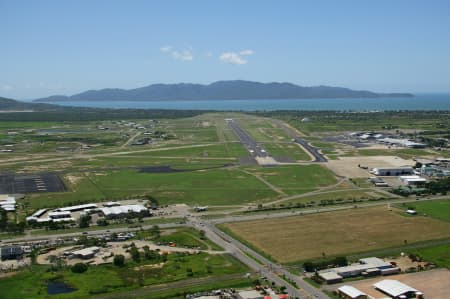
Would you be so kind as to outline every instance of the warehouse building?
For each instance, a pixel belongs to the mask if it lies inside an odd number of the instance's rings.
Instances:
[[[406,139],[387,138],[383,138],[378,140],[380,142],[388,145],[392,145],[404,147],[413,148],[425,148],[426,146],[426,144],[414,142]]]
[[[352,264],[347,266],[328,269],[320,271],[318,275],[322,279],[328,284],[331,284],[339,282],[344,278],[353,277],[362,275],[368,277],[368,276],[385,275],[396,273],[400,273],[400,269],[396,267],[395,268],[389,263],[381,259],[374,257],[370,257],[368,258],[363,258],[359,260],[359,263]]]
[[[342,282],[343,278],[343,277],[335,272],[331,271],[327,272],[321,272],[318,274],[320,278],[328,284],[333,284],[337,283]]]
[[[83,210],[88,209],[93,209],[97,208],[97,205],[95,204],[82,204],[84,205],[79,205],[66,207],[62,208],[56,209],[56,211],[65,212],[74,212]]]
[[[95,255],[100,249],[99,247],[93,246],[95,247],[90,247],[79,250],[72,252],[73,257],[78,258],[85,259],[89,259],[94,257]]]
[[[100,209],[106,218],[119,218],[128,215],[132,214],[133,215],[145,217],[150,215],[150,213],[148,209],[142,205],[121,205],[119,206],[105,207]]]
[[[400,176],[399,178],[403,184],[410,186],[418,185],[422,185],[426,183],[427,181],[426,179],[421,177],[417,175],[409,175],[405,176]]]
[[[368,297],[368,295],[354,287],[346,285],[345,285],[337,289],[338,295],[339,297],[345,299],[367,299]]]
[[[414,171],[412,167],[401,167],[397,168],[373,168],[370,172],[378,176],[397,176],[414,175]]]
[[[374,284],[374,288],[383,293],[395,299],[418,298],[423,298],[423,293],[399,281],[395,280],[383,280]]]
[[[46,209],[41,209],[37,211],[30,216],[25,218],[28,223],[37,222],[40,217],[48,210]]]

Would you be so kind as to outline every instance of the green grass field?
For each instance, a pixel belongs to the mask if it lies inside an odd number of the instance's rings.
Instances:
[[[418,202],[411,204],[407,205],[415,208],[419,215],[425,215],[441,220],[450,221],[450,200],[433,200],[435,201]]]
[[[206,238],[202,239],[198,231],[192,228],[187,227],[185,228],[167,229],[162,232],[164,232],[159,238],[155,238],[150,231],[145,231],[137,232],[137,238],[139,239],[150,240],[156,243],[160,242],[163,243],[168,243],[172,242],[176,243],[177,247],[181,247],[196,248],[202,250],[224,250],[210,240]]]
[[[234,169],[213,169],[196,171],[165,173],[142,173],[135,170],[124,170],[96,172],[85,174],[73,174],[78,178],[76,183],[72,185],[69,192],[57,193],[35,194],[30,199],[30,208],[36,209],[47,206],[60,206],[84,202],[122,199],[135,197],[146,194],[152,194],[162,204],[182,203],[193,204],[224,205],[243,204],[275,197],[277,194],[253,176]]]
[[[263,168],[251,169],[251,171],[259,175],[272,184],[282,189],[286,194],[299,194],[311,191],[318,188],[331,185],[337,182],[334,174],[324,167],[317,165],[297,165],[293,166],[284,166],[269,168]]]
[[[69,268],[48,272],[49,266],[37,265],[23,271],[13,276],[0,279],[1,299],[31,298],[49,298],[46,285],[48,281],[64,282],[68,285],[77,289],[75,292],[56,295],[56,298],[90,298],[94,295],[137,289],[142,286],[147,286],[183,280],[188,278],[187,269],[192,269],[193,278],[212,276],[210,277],[239,273],[245,274],[246,267],[229,255],[209,255],[204,253],[189,255],[172,253],[168,255],[168,260],[160,267],[150,267],[156,262],[144,261],[138,263],[127,261],[126,266],[121,268],[112,265],[90,266],[86,272],[81,274],[72,273]]]
[[[273,156],[278,157],[288,157],[294,160],[305,161],[310,161],[311,157],[300,147],[296,144],[292,143],[266,143],[262,146]]]
[[[411,252],[419,256],[424,260],[426,261],[435,263],[437,266],[442,267],[450,268],[450,244],[445,244],[443,245],[435,246],[427,248],[412,250],[414,251]]]

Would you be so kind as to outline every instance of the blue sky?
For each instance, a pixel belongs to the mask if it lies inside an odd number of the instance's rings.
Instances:
[[[111,87],[133,88],[155,83],[175,83],[180,82],[209,83],[219,80],[241,79],[266,82],[283,81],[307,86],[318,85],[329,85],[388,92],[450,92],[450,1],[394,1],[390,0],[320,1],[212,1],[45,1],[0,0],[0,95],[18,99],[35,98],[57,94],[72,94],[86,90]]]

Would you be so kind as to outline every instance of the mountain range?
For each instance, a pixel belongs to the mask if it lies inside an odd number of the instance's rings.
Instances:
[[[366,98],[389,97],[413,97],[413,95],[408,93],[378,93],[362,90],[354,90],[341,87],[321,86],[305,87],[289,83],[266,83],[238,80],[232,81],[218,81],[207,85],[186,83],[170,84],[156,84],[134,89],[127,89],[110,88],[98,90],[91,90],[70,96],[58,95],[37,99],[33,101],[38,102],[84,101],[161,101],[184,100],[236,100],[249,99],[253,100],[262,99],[300,99],[341,98]]]

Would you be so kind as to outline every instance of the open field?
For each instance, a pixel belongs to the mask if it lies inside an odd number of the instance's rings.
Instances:
[[[437,299],[441,299],[447,298],[450,291],[450,271],[445,269],[438,269],[436,270],[424,271],[415,273],[392,275],[387,278],[389,279],[398,280],[424,293],[425,298]],[[366,279],[361,281],[347,282],[345,284],[353,286],[376,299],[386,298],[386,295],[374,289],[372,285],[384,279],[378,276],[378,278]],[[343,284],[339,284],[332,287],[325,287],[328,289],[332,289],[334,290],[343,285]]]
[[[343,255],[402,245],[406,239],[409,244],[421,241],[450,237],[450,223],[424,217],[405,217],[400,215],[395,211],[390,211],[383,207],[357,209],[302,216],[297,216],[280,219],[271,219],[243,222],[228,223],[223,225],[241,238],[249,242],[278,261],[285,263],[318,258],[324,254],[328,256]]]
[[[356,178],[360,177],[367,178],[372,176],[368,171],[357,166],[359,165],[364,166],[369,168],[386,167],[394,167],[411,166],[415,164],[415,162],[411,160],[407,160],[394,156],[358,156],[356,157],[341,157],[337,160],[333,160],[329,161],[325,164],[327,167],[338,175],[346,177]]]
[[[139,287],[179,281],[189,278],[187,269],[192,269],[193,277],[218,277],[238,273],[242,275],[246,272],[246,267],[229,255],[210,255],[203,253],[191,255],[175,253],[168,254],[167,261],[160,264],[160,261],[146,260],[139,262],[127,261],[125,267],[118,267],[111,265],[92,266],[84,273],[79,274],[71,272],[69,268],[56,269],[47,272],[50,266],[38,265],[9,277],[0,279],[0,290],[9,290],[1,293],[2,299],[17,298],[48,298],[46,284],[49,281],[63,282],[79,290],[71,293],[57,295],[57,298],[89,298],[94,295],[137,289]]]
[[[360,113],[344,112],[331,114],[324,111],[272,111],[266,112],[254,113],[257,115],[278,118],[288,122],[292,126],[307,134],[328,132],[345,131],[351,132],[357,130],[390,130],[395,129],[404,130],[408,129],[419,130],[433,130],[448,127],[449,123],[448,112],[445,111],[436,113],[436,112],[411,111],[405,112],[382,112]],[[302,122],[301,120],[306,117],[310,118],[310,122]],[[357,129],[354,128],[357,123]]]
[[[312,165],[297,165],[262,168],[254,168],[248,169],[253,173],[257,174],[272,184],[282,189],[287,194],[299,194],[311,191],[317,188],[331,185],[337,182],[335,175],[326,168],[316,164]]]
[[[426,215],[438,219],[446,221],[450,221],[450,200],[433,200],[435,201],[420,202],[412,203],[407,206],[415,208],[419,215]]]
[[[413,253],[421,257],[424,261],[431,262],[435,263],[438,267],[445,267],[450,269],[450,244],[445,244],[441,245],[425,248],[413,250],[412,253]]]
[[[130,198],[147,194],[152,194],[161,204],[184,203],[193,205],[200,204],[218,205],[243,204],[275,197],[277,194],[256,178],[250,175],[234,169],[212,169],[210,170],[202,170],[182,172],[162,173],[147,173],[134,170],[126,170],[108,171],[79,174],[73,174],[77,179],[68,192],[45,194],[35,194],[30,197],[29,203],[32,208],[40,208],[46,206],[60,206],[77,203]]]
[[[310,161],[311,157],[297,144],[293,143],[264,143],[263,145],[264,147],[272,156],[277,157],[288,157],[294,160],[303,161]]]

